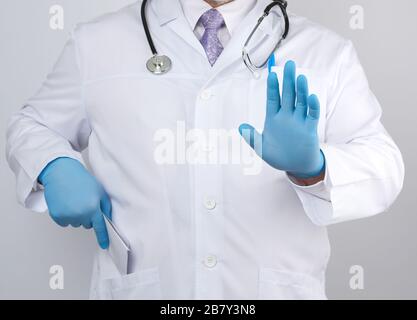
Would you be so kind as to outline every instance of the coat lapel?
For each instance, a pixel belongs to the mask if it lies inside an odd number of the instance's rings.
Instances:
[[[165,26],[171,30],[175,33],[181,38],[192,48],[198,52],[206,58],[206,54],[201,44],[198,40],[190,26],[184,14],[179,0],[153,0],[148,2],[150,2],[155,12],[159,22],[160,26]],[[169,52],[165,54],[170,55]]]

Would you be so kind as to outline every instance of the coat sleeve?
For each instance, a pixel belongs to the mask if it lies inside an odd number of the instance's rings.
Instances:
[[[404,176],[404,167],[401,153],[381,123],[381,109],[379,103],[370,89],[366,76],[351,42],[347,42],[343,48],[338,68],[329,92],[329,103],[327,107],[325,140],[321,147],[326,159],[326,173],[324,181],[312,186],[305,187],[299,186],[290,181],[303,205],[304,209],[311,220],[316,224],[322,226],[371,216],[386,211],[398,196],[402,188]]]
[[[40,212],[46,211],[47,207],[44,199],[42,187],[37,182],[38,176],[49,162],[59,157],[70,157],[82,161],[81,151],[86,148],[91,130],[87,120],[83,103],[83,95],[81,75],[74,33],[73,32],[53,69],[37,93],[26,103],[22,109],[11,118],[7,132],[7,141],[6,152],[8,163],[16,176],[17,184],[17,194],[19,202],[28,208]]]

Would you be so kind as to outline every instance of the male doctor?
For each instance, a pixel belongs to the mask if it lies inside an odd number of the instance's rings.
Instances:
[[[129,273],[120,272],[108,250],[99,250],[94,266],[91,297],[102,299],[325,299],[325,272],[330,253],[326,225],[372,216],[384,211],[393,203],[402,188],[404,169],[400,152],[380,122],[381,109],[371,90],[351,42],[303,18],[290,14],[290,34],[275,53],[276,66],[261,71],[259,77],[253,77],[242,61],[241,48],[270,0],[151,0],[147,12],[149,27],[160,52],[170,56],[173,62],[172,71],[156,77],[145,68],[150,51],[140,19],[140,2],[76,28],[54,68],[37,94],[12,118],[8,131],[7,158],[17,178],[18,198],[26,207],[36,211],[49,210],[52,219],[61,226],[93,228],[102,249],[109,248],[109,236],[104,217],[111,219],[130,246]],[[261,170],[249,175],[243,163],[232,162],[214,163],[182,162],[181,130],[207,133],[211,130],[225,130],[240,141],[242,150],[261,161]],[[208,143],[196,151],[205,155],[234,153],[227,146]],[[158,159],[156,150],[169,140],[177,152],[171,162]],[[276,37],[273,26],[261,28],[262,37]],[[88,147],[89,168],[83,165],[81,152]],[[262,51],[263,41],[255,38],[255,44]]]

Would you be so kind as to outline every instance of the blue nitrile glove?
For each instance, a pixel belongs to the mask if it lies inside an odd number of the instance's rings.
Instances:
[[[39,176],[38,180],[44,187],[45,197],[52,219],[59,225],[63,227],[70,225],[77,228],[82,225],[87,229],[94,228],[98,243],[103,250],[109,248],[109,239],[103,214],[105,214],[111,220],[111,202],[107,194],[102,186],[84,167],[79,161],[69,158],[58,158],[48,164]]]
[[[245,140],[263,160],[276,169],[285,171],[296,178],[305,179],[319,176],[323,172],[325,165],[325,158],[320,149],[317,130],[320,114],[320,104],[316,95],[309,95],[308,85],[306,77],[301,75],[295,80],[296,67],[294,62],[290,61],[285,65],[282,101],[281,99],[277,75],[273,72],[269,73],[267,89],[267,103],[265,124],[263,134],[258,133],[250,124],[241,124],[239,131]]]

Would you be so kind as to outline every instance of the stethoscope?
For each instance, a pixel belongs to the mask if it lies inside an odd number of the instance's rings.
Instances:
[[[253,30],[246,41],[242,50],[242,58],[247,68],[254,74],[259,70],[265,67],[268,62],[269,58],[264,62],[259,65],[256,65],[251,61],[249,53],[248,46],[253,36],[265,18],[269,15],[272,8],[276,6],[279,6],[282,12],[285,23],[284,31],[276,46],[272,49],[271,56],[287,36],[289,31],[289,20],[287,12],[287,1],[283,0],[273,0],[265,9],[263,14],[259,19]],[[149,46],[152,52],[152,57],[147,61],[146,66],[151,73],[155,75],[160,75],[165,74],[171,70],[172,66],[172,61],[168,56],[159,54],[156,48],[151,35],[147,21],[146,14],[147,0],[143,0],[141,8],[141,17],[144,29]]]

